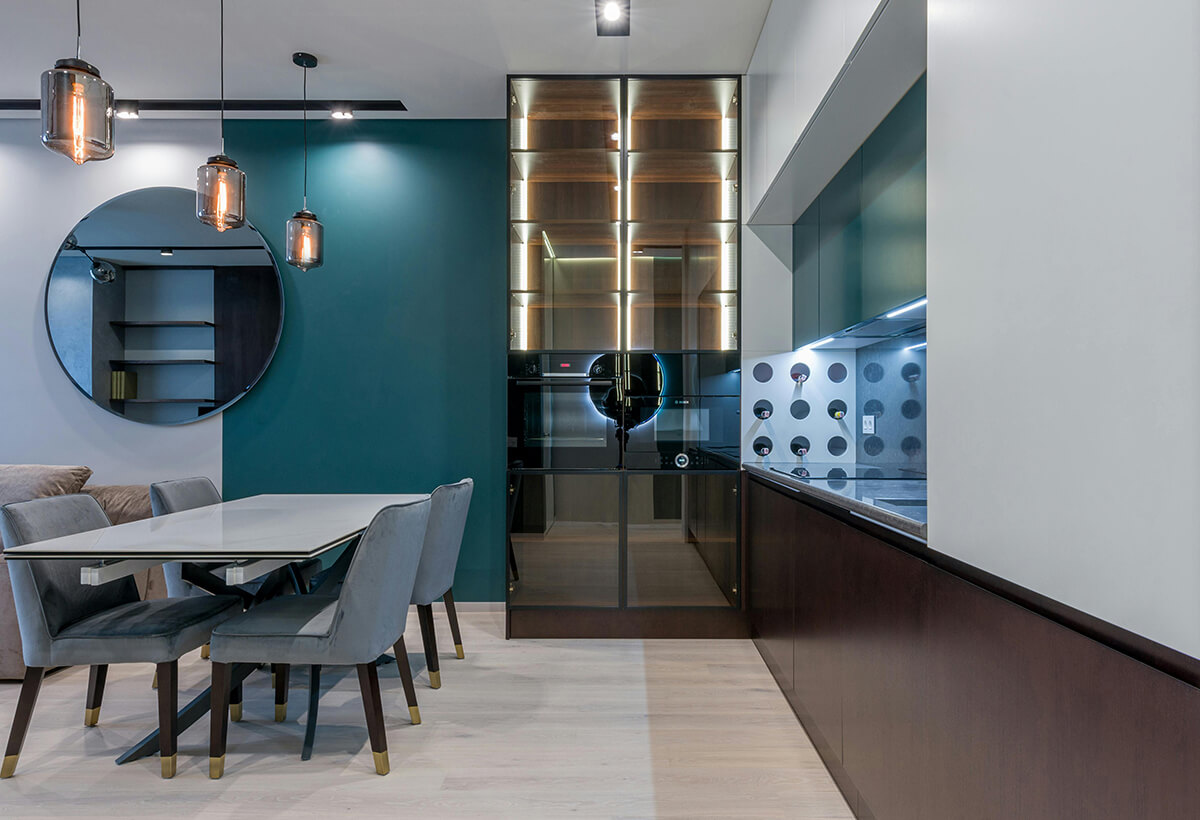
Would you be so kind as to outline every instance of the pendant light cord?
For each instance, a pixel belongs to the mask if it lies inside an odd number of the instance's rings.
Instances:
[[[76,60],[80,59],[81,49],[80,50],[81,38],[81,12],[80,10],[81,0],[76,0],[77,12],[77,35]]]
[[[220,0],[220,95],[221,99],[220,118],[221,153],[225,155],[225,133],[224,129],[225,115],[224,72],[224,0]]]
[[[303,124],[303,156],[304,160],[303,183],[303,208],[307,211],[307,162],[308,150],[307,127],[307,75],[308,67],[303,67],[303,106],[302,110]]]

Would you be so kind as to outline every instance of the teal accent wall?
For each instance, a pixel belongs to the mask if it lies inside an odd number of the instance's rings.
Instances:
[[[793,343],[798,348],[925,295],[926,288],[926,82],[923,76],[902,98],[793,226]]]
[[[272,492],[422,492],[468,475],[477,481],[454,588],[458,600],[504,600],[506,265],[506,125],[504,120],[323,120],[309,123],[309,205],[325,226],[325,266],[306,273],[283,263],[285,221],[301,207],[302,137],[300,121],[235,121],[226,122],[226,151],[247,174],[247,216],[271,245],[283,273],[287,313],[276,358],[256,388],[223,415],[224,491],[227,499]]]

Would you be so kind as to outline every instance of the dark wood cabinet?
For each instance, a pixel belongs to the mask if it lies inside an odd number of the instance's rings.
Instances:
[[[858,818],[910,820],[1105,820],[1200,817],[1200,689],[990,588],[956,570],[927,548],[765,479],[746,479],[745,542],[749,563],[748,600],[755,643]]]

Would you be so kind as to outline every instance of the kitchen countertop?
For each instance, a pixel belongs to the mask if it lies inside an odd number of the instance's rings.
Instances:
[[[840,464],[803,464],[789,463],[775,464],[767,463],[744,463],[743,467],[749,472],[774,481],[797,491],[823,500],[923,540],[927,540],[927,483],[924,474],[918,470],[904,466]]]

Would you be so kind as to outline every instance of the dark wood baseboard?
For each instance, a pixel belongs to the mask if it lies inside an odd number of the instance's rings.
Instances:
[[[941,820],[1186,818],[1200,817],[1200,688],[1115,646],[1110,631],[1104,641],[1041,608],[1012,600],[1021,591],[989,586],[891,531],[840,515],[753,476],[747,484],[748,606],[757,647],[857,817]]]
[[[746,613],[732,608],[641,608],[635,609],[558,607],[510,608],[506,612],[507,638],[712,638],[717,639],[750,638],[750,630]]]

